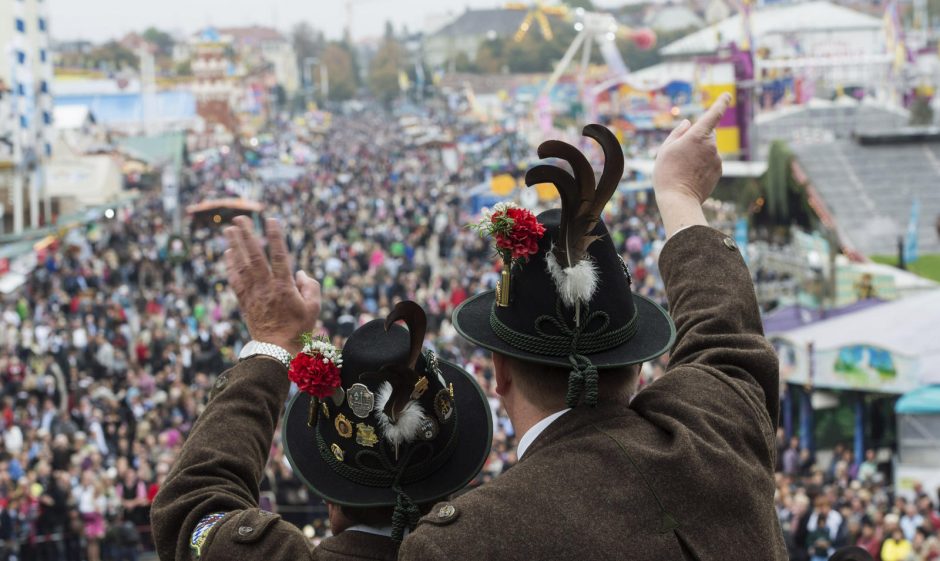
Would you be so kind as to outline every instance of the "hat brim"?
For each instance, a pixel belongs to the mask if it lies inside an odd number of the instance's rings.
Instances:
[[[465,487],[479,472],[488,456],[492,442],[492,415],[489,403],[475,379],[452,363],[438,358],[440,370],[446,382],[454,385],[454,398],[457,417],[458,442],[452,456],[436,471],[423,480],[403,485],[403,491],[417,504],[430,503],[447,496]],[[288,405],[283,424],[282,434],[285,453],[296,476],[315,493],[329,502],[345,506],[362,507],[392,506],[396,503],[397,493],[389,488],[360,485],[340,476],[323,459],[317,449],[314,430],[307,426],[308,410],[311,396],[299,391]],[[321,418],[319,422],[330,422]]]
[[[667,312],[652,300],[641,295],[632,294],[638,315],[638,331],[627,343],[604,351],[586,355],[597,369],[606,369],[645,362],[664,354],[672,347],[676,336],[675,327]],[[555,366],[571,366],[567,357],[541,355],[514,348],[500,338],[493,330],[490,323],[490,315],[495,299],[495,291],[490,290],[477,295],[463,302],[453,313],[454,327],[461,336],[481,347],[526,361]]]

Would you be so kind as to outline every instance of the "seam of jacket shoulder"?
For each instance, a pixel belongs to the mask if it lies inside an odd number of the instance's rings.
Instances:
[[[439,559],[451,559],[441,548],[436,541],[427,536],[425,531],[425,534],[411,534],[415,537],[411,538],[412,542],[418,542],[419,546],[418,547],[426,553],[429,550],[433,550],[434,558]],[[441,526],[434,525],[430,526],[436,528],[441,528]],[[399,549],[399,558],[400,556],[401,549]],[[415,545],[410,548],[414,549]],[[412,557],[413,559],[417,557]]]

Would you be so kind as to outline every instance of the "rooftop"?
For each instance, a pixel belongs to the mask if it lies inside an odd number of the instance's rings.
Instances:
[[[527,15],[527,11],[501,8],[492,9],[468,9],[455,19],[431,34],[435,36],[483,36],[493,32],[498,36],[508,36],[515,33]],[[537,28],[529,31],[538,32]]]
[[[813,31],[852,30],[858,29],[879,30],[883,27],[883,20],[827,1],[812,1],[810,2],[765,6],[754,11],[751,16],[752,33],[756,39],[766,35]],[[663,47],[660,51],[661,55],[672,56],[713,53],[718,50],[720,44],[731,42],[741,44],[743,31],[742,17],[739,13],[722,21],[702,29]]]

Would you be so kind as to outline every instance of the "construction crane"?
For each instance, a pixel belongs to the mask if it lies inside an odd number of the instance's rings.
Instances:
[[[553,40],[554,34],[551,28],[549,17],[553,17],[564,18],[568,16],[569,11],[568,7],[562,4],[554,5],[548,5],[538,0],[536,3],[531,5],[515,2],[506,4],[505,8],[509,10],[514,10],[527,11],[527,14],[514,35],[514,42],[520,42],[524,39],[534,22],[538,24],[543,38],[547,41]]]

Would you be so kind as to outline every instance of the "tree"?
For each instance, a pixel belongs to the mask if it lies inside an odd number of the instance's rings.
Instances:
[[[171,56],[175,43],[175,39],[168,33],[151,26],[144,31],[142,35],[143,39],[157,47],[158,54],[164,56]]]
[[[687,35],[696,30],[695,28],[690,28],[681,30],[668,32],[657,32],[656,43],[655,47],[648,49],[641,49],[632,41],[628,39],[618,39],[617,44],[626,65],[631,69],[636,70],[652,66],[661,62],[662,58],[659,52],[660,48],[678,39]]]
[[[568,7],[574,9],[578,8],[582,8],[588,11],[595,11],[596,8],[592,0],[568,0],[564,3],[566,3]]]
[[[331,42],[325,46],[320,62],[326,66],[329,83],[329,100],[340,101],[350,99],[355,95],[358,82],[355,72],[355,66],[353,62],[353,56],[343,44],[338,42]]]
[[[138,68],[139,60],[135,53],[121,45],[119,42],[112,40],[97,47],[89,53],[89,58],[94,68],[109,71],[119,71],[126,68]]]
[[[493,39],[482,42],[478,48],[474,65],[479,72],[486,74],[491,74],[500,73],[506,65],[505,50],[505,42],[498,39]]]
[[[175,74],[178,76],[192,76],[192,68],[190,60],[185,60],[176,65],[175,70]]]
[[[391,32],[391,25],[387,24],[385,37],[370,65],[368,80],[369,88],[376,97],[384,102],[389,103],[397,97],[400,92],[399,75],[405,65],[405,50]]]
[[[930,104],[930,98],[926,96],[918,94],[913,101],[910,108],[909,124],[913,126],[924,126],[933,124],[934,116],[933,110]]]
[[[327,46],[322,32],[315,30],[308,22],[300,22],[293,26],[290,35],[291,42],[296,56],[302,65],[304,59],[319,56]]]

